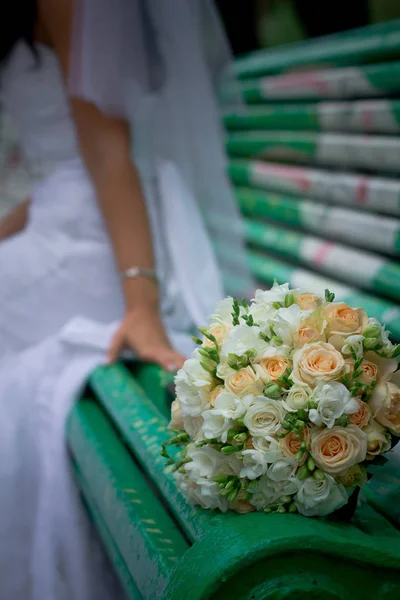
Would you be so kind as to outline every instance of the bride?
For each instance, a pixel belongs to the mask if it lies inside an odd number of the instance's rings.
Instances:
[[[222,295],[220,273],[210,240],[219,243],[217,223],[225,222],[231,249],[239,259],[235,269],[246,278],[238,218],[226,174],[213,81],[227,56],[227,48],[217,16],[208,0],[29,0],[11,4],[0,22],[0,87],[4,107],[19,130],[22,148],[33,182],[31,198],[0,222],[0,600],[86,600],[116,597],[113,579],[102,565],[102,555],[71,480],[63,438],[65,419],[89,372],[98,364],[115,361],[126,347],[142,360],[155,362],[174,372],[191,349],[189,332],[206,318]]]

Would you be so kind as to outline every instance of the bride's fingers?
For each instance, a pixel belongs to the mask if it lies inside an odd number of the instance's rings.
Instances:
[[[115,363],[118,359],[121,353],[125,346],[125,332],[123,327],[120,327],[115,334],[111,343],[107,356],[107,360],[109,364]]]
[[[172,372],[179,370],[183,365],[185,361],[185,357],[184,357],[175,351],[171,348],[165,347],[162,347],[153,349],[141,357],[141,358],[147,362],[152,362],[156,363],[166,370]]]

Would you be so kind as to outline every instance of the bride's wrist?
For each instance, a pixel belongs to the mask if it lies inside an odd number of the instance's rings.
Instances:
[[[159,291],[157,282],[153,279],[145,277],[139,277],[132,279],[125,279],[123,282],[123,290],[125,301],[126,312],[139,312],[152,310],[153,311],[159,311]]]

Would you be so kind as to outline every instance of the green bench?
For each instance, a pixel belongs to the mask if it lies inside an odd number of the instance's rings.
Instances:
[[[398,21],[245,57],[235,64],[246,101],[253,106],[246,116],[224,107],[224,119],[229,132],[227,147],[230,153],[229,172],[244,217],[250,267],[260,284],[270,285],[274,279],[319,292],[329,286],[339,298],[364,309],[385,323],[400,340],[399,236],[400,194],[399,162],[389,155],[385,169],[398,177],[379,176],[379,152],[399,151],[398,101],[393,103],[393,120],[387,118],[389,94],[400,92],[400,42]],[[130,599],[151,600],[282,600],[286,599],[389,600],[400,599],[400,456],[391,458],[363,490],[352,522],[304,518],[296,514],[245,514],[208,512],[187,504],[160,454],[161,445],[171,436],[167,429],[171,399],[166,374],[153,365],[119,365],[95,370],[81,399],[69,417],[67,436],[75,475],[90,516]],[[341,152],[360,142],[365,131],[380,134],[373,154],[351,156],[353,166],[370,168],[370,172],[344,173],[331,165],[344,160],[333,151],[332,142],[341,144]],[[226,288],[231,294],[242,287],[235,273],[236,260],[229,248],[216,248],[225,267]],[[329,229],[340,210],[344,220],[364,229],[365,236],[351,236],[345,226],[334,239]],[[288,69],[318,62],[325,66],[316,74],[284,74]],[[379,97],[370,110],[368,121],[361,99]],[[372,211],[380,214],[375,221],[379,235],[368,235]],[[327,143],[323,157],[317,154],[322,135]],[[346,99],[346,105],[327,106],[326,101]],[[220,91],[224,101],[229,103],[230,89]],[[353,275],[343,265],[359,265]],[[344,139],[336,132],[343,123]],[[328,260],[330,253],[341,260]]]
[[[76,477],[90,514],[113,564],[130,598],[150,600],[213,599],[247,599],[330,598],[340,600],[373,598],[384,600],[400,598],[400,507],[394,508],[400,484],[398,473],[370,483],[352,522],[348,523],[309,519],[296,515],[254,513],[242,516],[235,513],[221,514],[191,507],[176,489],[173,475],[165,473],[165,461],[160,455],[161,444],[171,435],[167,430],[170,400],[161,371],[152,365],[138,365],[134,368],[118,365],[99,369],[93,373],[82,399],[71,413],[68,425],[68,440]]]

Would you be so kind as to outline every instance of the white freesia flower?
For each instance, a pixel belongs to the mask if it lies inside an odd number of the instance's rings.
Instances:
[[[276,309],[272,307],[272,305],[262,302],[254,302],[249,308],[249,313],[253,318],[254,322],[258,325],[265,334],[270,335],[270,329],[269,327],[272,320],[276,313]]]
[[[363,335],[354,335],[346,338],[345,342],[341,350],[343,354],[348,355],[352,355],[351,348],[356,352],[357,358],[361,358],[364,354],[363,343],[364,339],[365,339]]]
[[[268,469],[268,478],[275,482],[287,482],[293,477],[298,466],[297,462],[294,458],[290,457],[281,457],[274,461]]]
[[[188,444],[186,452],[187,457],[192,459],[191,462],[185,463],[185,471],[189,474],[192,481],[196,483],[199,478],[211,478],[217,474],[220,473],[223,465],[223,459],[221,453],[214,449],[208,446],[204,446],[198,447],[194,444]]]
[[[228,500],[220,494],[220,490],[218,484],[207,479],[202,478],[198,478],[196,484],[187,487],[187,493],[190,501],[201,506],[202,508],[212,510],[218,509],[225,513],[228,510],[229,504]]]
[[[215,309],[214,313],[211,317],[211,322],[218,323],[231,326],[232,324],[233,302],[233,297],[228,297],[218,303]],[[241,308],[242,315],[245,309]]]
[[[299,483],[300,487],[295,500],[296,506],[300,514],[307,516],[318,516],[322,517],[327,515],[340,508],[346,504],[348,500],[348,496],[343,485],[335,482],[334,478],[326,474],[324,480],[316,480],[311,477]]]
[[[377,319],[373,318],[369,318],[368,321],[367,329],[370,329],[372,327],[377,329],[380,333],[379,337],[377,337],[377,343],[381,342],[386,349],[393,347],[389,337],[390,333],[385,329],[385,326],[380,323]]]
[[[245,354],[249,351],[254,351],[256,356],[261,356],[268,345],[260,338],[260,328],[255,326],[250,327],[246,324],[245,324],[234,327],[227,335],[222,345],[221,354],[222,357],[228,357],[229,354],[234,354],[241,356]]]
[[[206,439],[216,439],[222,441],[224,444],[227,440],[227,435],[230,428],[232,428],[233,424],[232,420],[222,415],[219,411],[215,410],[208,410],[203,413],[204,424],[203,422],[203,434]]]
[[[179,400],[181,411],[183,416],[199,416],[208,405],[208,397],[213,380],[211,374],[201,366],[198,353],[195,351],[192,358],[186,361],[182,369],[179,370],[175,378],[176,392]]]
[[[307,408],[308,402],[311,396],[312,392],[311,388],[307,386],[302,387],[302,386],[293,385],[290,389],[285,399],[282,403],[284,408],[289,412],[295,412],[300,409],[304,409]]]
[[[235,420],[241,418],[245,413],[245,408],[241,400],[233,394],[226,391],[222,391],[218,396],[215,402],[214,408],[213,412],[221,415],[226,418]]]
[[[204,421],[202,416],[195,417],[189,416],[185,416],[183,419],[184,430],[186,431],[192,440],[200,441],[201,437],[202,431],[202,426]]]
[[[273,322],[274,331],[278,337],[280,337],[284,345],[293,346],[293,337],[296,333],[300,324],[302,316],[301,310],[297,304],[294,304],[288,308],[282,308],[278,310]]]
[[[255,449],[264,453],[264,458],[267,463],[272,463],[277,459],[282,456],[278,440],[270,436],[266,436],[262,437],[252,437],[252,443]]]
[[[254,480],[263,475],[267,472],[268,464],[265,459],[265,453],[261,451],[254,449],[249,449],[242,452],[243,459],[242,464],[243,466],[240,472],[240,477],[249,479]]]
[[[296,289],[292,290],[289,289],[289,284],[287,283],[280,285],[275,281],[273,285],[269,290],[257,290],[255,296],[254,302],[256,303],[271,304],[275,302],[283,303],[288,293],[295,293],[297,290]]]
[[[275,346],[269,345],[265,350],[261,358],[262,359],[268,358],[272,358],[277,356],[281,356],[287,358],[288,358],[291,352],[291,347],[287,345],[281,345],[277,347]]]
[[[187,374],[183,371],[180,371],[175,379],[176,385],[176,393],[179,401],[181,412],[183,417],[188,416],[194,416],[192,417],[200,416],[203,411],[209,406],[208,401],[208,392],[197,387],[189,381]]]
[[[309,410],[309,418],[315,425],[320,426],[323,424],[330,428],[334,426],[335,420],[345,414],[354,414],[359,410],[359,406],[357,402],[351,395],[347,388],[342,384],[338,382],[331,382],[329,383],[321,383],[315,388],[312,397],[317,403],[317,408]]]
[[[244,423],[252,436],[269,436],[275,434],[280,430],[281,426],[280,424],[284,417],[285,413],[282,404],[278,401],[262,397],[260,397],[255,399],[255,400],[248,410],[244,418]]]

